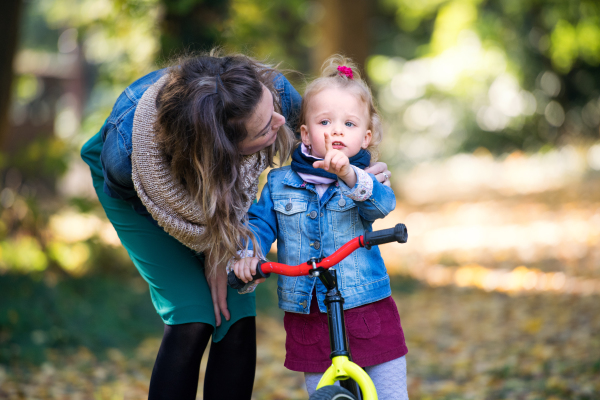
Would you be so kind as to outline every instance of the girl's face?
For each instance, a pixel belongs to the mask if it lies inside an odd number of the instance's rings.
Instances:
[[[246,129],[248,133],[247,137],[239,144],[239,148],[242,155],[251,155],[271,145],[275,142],[279,128],[285,124],[285,117],[275,111],[274,106],[274,99],[272,94],[264,84],[262,96],[253,114],[246,123]]]
[[[367,105],[354,93],[348,90],[337,88],[327,88],[312,96],[306,112],[306,125],[301,125],[301,137],[304,144],[312,147],[311,154],[322,159],[326,153],[324,138],[324,132],[329,134],[333,149],[337,149],[350,158],[358,153],[361,148],[367,149],[372,137],[372,133],[368,128],[370,120]]]

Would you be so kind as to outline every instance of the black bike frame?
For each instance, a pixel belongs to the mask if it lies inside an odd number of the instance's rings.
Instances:
[[[352,361],[349,344],[347,338],[343,308],[344,300],[338,287],[336,270],[332,268],[328,269],[319,267],[311,271],[311,276],[318,276],[321,282],[323,283],[327,290],[326,296],[324,302],[327,308],[330,343],[331,352],[329,357],[332,359],[338,356],[347,356],[350,361]],[[353,379],[348,379],[339,381],[341,386],[351,392],[358,400],[362,400],[362,395],[358,384]]]

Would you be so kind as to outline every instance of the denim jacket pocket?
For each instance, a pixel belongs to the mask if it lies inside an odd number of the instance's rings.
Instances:
[[[274,210],[279,213],[287,215],[293,215],[307,210],[308,206],[308,201],[303,199],[291,198],[285,198],[281,199],[274,199]]]
[[[354,201],[349,197],[337,194],[328,201],[326,208],[333,211],[344,212],[357,206]]]
[[[280,232],[283,233],[284,239],[287,243],[295,243],[300,244],[302,239],[301,237],[302,229],[301,222],[303,213],[307,211],[308,207],[308,200],[295,198],[283,198],[279,199],[274,199],[274,203],[273,207],[277,215]]]
[[[346,241],[355,237],[357,232],[361,232],[363,228],[362,223],[360,223],[357,205],[353,200],[345,196],[335,196],[327,203],[326,208],[331,213],[331,226],[334,234],[336,247],[343,245]]]

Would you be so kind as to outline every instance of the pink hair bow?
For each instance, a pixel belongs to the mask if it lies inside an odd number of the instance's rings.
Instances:
[[[338,66],[337,69],[338,70],[340,74],[345,76],[349,79],[353,79],[353,73],[351,68],[344,66]]]

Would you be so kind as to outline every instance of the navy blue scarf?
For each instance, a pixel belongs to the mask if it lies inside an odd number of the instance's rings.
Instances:
[[[293,171],[332,179],[337,180],[338,176],[323,169],[315,168],[311,165],[317,160],[314,158],[306,156],[301,149],[302,145],[299,145],[293,153],[292,158],[291,167]],[[357,154],[349,158],[350,164],[362,169],[364,169],[369,166],[371,158],[370,153],[364,149],[361,149]]]

